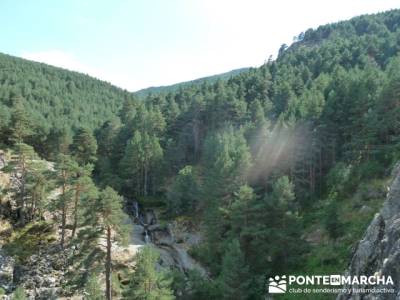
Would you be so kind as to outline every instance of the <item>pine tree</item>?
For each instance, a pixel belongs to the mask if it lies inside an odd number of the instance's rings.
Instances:
[[[228,245],[222,261],[222,268],[218,280],[220,282],[222,295],[222,299],[233,300],[239,300],[246,299],[249,292],[247,284],[250,275],[248,267],[245,262],[244,256],[240,248],[240,244],[238,240],[234,238]]]
[[[60,128],[52,128],[49,133],[47,137],[46,146],[46,152],[48,157],[53,160],[56,160],[58,155],[62,154],[66,155],[69,154],[69,149],[72,142],[72,134],[70,129],[64,126]]]
[[[262,106],[260,101],[258,100],[256,100],[252,102],[250,106],[251,120],[254,124],[257,129],[260,129],[268,125],[267,121],[265,117],[265,112],[263,107]]]
[[[112,300],[112,263],[111,259],[112,243],[115,240],[126,240],[127,236],[125,223],[127,218],[122,209],[122,198],[116,191],[109,187],[107,187],[101,192],[96,205],[96,212],[98,220],[98,224],[106,236],[107,249],[105,266],[106,282],[106,300]]]
[[[76,133],[73,138],[73,142],[71,146],[71,151],[75,159],[80,165],[84,165],[89,163],[93,163],[97,160],[96,156],[97,148],[97,142],[93,134],[89,129],[81,127]]]
[[[151,172],[156,166],[156,165],[161,159],[163,155],[163,151],[160,145],[159,140],[156,136],[152,136],[146,133],[141,134],[140,131],[135,131],[134,135],[128,143],[126,147],[125,154],[120,164],[124,178],[135,178],[136,182],[136,192],[137,194],[146,196],[148,194],[149,178]]]
[[[7,136],[11,115],[10,108],[7,106],[3,104],[0,104],[0,143],[5,143],[7,140]]]
[[[376,104],[375,119],[376,130],[379,142],[384,145],[384,150],[381,156],[385,163],[391,163],[400,157],[400,142],[399,138],[400,130],[400,86],[399,82],[400,76],[399,68],[400,64],[400,59],[398,58],[392,60],[388,67],[388,79]]]
[[[168,208],[172,214],[178,215],[184,213],[193,213],[196,207],[199,196],[199,190],[198,186],[192,166],[187,166],[180,170],[171,187],[167,194],[167,202]]]
[[[61,237],[60,244],[62,249],[64,249],[66,231],[67,219],[68,212],[71,206],[73,197],[73,180],[75,173],[79,168],[76,162],[68,155],[62,154],[58,154],[57,160],[55,168],[57,173],[56,176],[56,180],[57,184],[61,186],[61,193],[56,203],[56,208],[61,214]]]
[[[272,196],[274,200],[278,203],[280,207],[287,211],[292,210],[292,212],[295,208],[295,204],[294,202],[295,198],[294,189],[294,185],[292,184],[287,176],[282,176],[275,181],[273,185]]]
[[[246,256],[248,256],[252,249],[251,244],[250,244],[253,237],[254,231],[254,223],[253,218],[256,213],[254,207],[256,199],[256,195],[251,187],[247,185],[244,185],[240,187],[231,206],[228,210],[229,214],[229,221],[231,229],[231,233],[233,237],[238,238],[241,244],[243,249]]]
[[[46,163],[42,161],[35,161],[31,163],[30,171],[26,179],[27,187],[27,192],[30,196],[29,203],[27,203],[27,216],[30,221],[37,219],[35,218],[41,219],[48,203],[47,199],[49,191],[50,182],[49,181],[48,167]]]
[[[11,140],[15,143],[23,143],[27,137],[33,134],[31,121],[21,98],[15,98],[13,104],[11,115],[11,122],[10,126],[11,130]]]
[[[337,201],[336,193],[334,193],[329,195],[329,200],[326,207],[324,216],[323,217],[322,222],[329,235],[332,239],[337,239],[342,233],[342,225],[339,219],[339,207]]]
[[[101,300],[105,299],[104,295],[101,289],[101,287],[95,274],[91,274],[88,279],[86,283],[84,292],[85,294],[85,300]]]
[[[224,212],[231,204],[233,200],[234,193],[244,182],[251,164],[249,149],[241,131],[235,131],[231,126],[227,130],[208,137],[205,143],[204,163],[206,168],[204,176],[205,180],[202,192],[204,199],[205,211],[204,215],[207,246],[213,255],[209,255],[210,263],[213,268],[218,266],[217,262],[222,254],[221,248],[220,237],[225,234],[227,222]]]
[[[148,246],[142,248],[136,257],[135,271],[133,275],[128,289],[125,294],[126,299],[139,300],[171,300],[175,299],[172,291],[170,287],[173,279],[164,271],[157,271],[155,265],[159,258],[159,253],[154,249]]]
[[[142,195],[142,180],[144,157],[145,155],[143,151],[142,144],[142,136],[139,131],[135,131],[134,135],[127,143],[125,151],[124,156],[120,162],[120,171],[123,178],[127,178],[132,182],[131,185],[133,185],[137,194]]]
[[[88,164],[83,166],[73,165],[76,169],[72,171],[74,172],[72,183],[73,187],[73,212],[72,214],[73,220],[71,238],[72,240],[75,236],[75,234],[78,227],[78,222],[80,215],[79,209],[81,204],[81,199],[84,197],[89,197],[95,198],[97,194],[97,190],[92,180],[91,175],[93,169],[93,165]]]
[[[32,169],[33,160],[37,158],[37,155],[32,147],[26,144],[22,143],[17,143],[15,146],[15,151],[17,158],[15,162],[15,170],[17,175],[20,179],[20,185],[17,193],[17,197],[19,224],[24,225],[26,221],[26,199],[28,191],[27,188],[27,183],[28,177]]]

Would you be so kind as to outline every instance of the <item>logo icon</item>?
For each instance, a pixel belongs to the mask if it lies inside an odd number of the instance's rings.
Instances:
[[[268,292],[272,294],[278,294],[285,293],[287,289],[287,282],[286,277],[284,274],[283,276],[279,277],[281,276],[270,277],[269,279],[268,286]]]
[[[342,279],[341,275],[330,275],[330,285],[338,286],[342,284]]]

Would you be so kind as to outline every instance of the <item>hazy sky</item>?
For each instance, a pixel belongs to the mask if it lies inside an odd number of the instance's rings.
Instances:
[[[360,14],[377,12],[400,7],[400,0],[222,0],[56,0],[0,0],[0,52],[6,53],[86,73],[132,91],[150,86],[165,85],[219,73],[243,67],[260,65],[284,43],[290,44],[294,36],[311,27],[315,28],[319,25],[347,19]]]

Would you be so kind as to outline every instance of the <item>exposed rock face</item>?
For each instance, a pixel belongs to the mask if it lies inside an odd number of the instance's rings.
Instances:
[[[3,150],[0,150],[0,170],[4,168],[7,164],[5,154]]]
[[[55,299],[55,295],[59,295],[64,276],[67,257],[72,255],[71,251],[61,252],[57,245],[53,247],[49,248],[47,252],[30,256],[28,260],[22,264],[16,263],[13,258],[0,252],[0,287],[6,290],[7,293],[11,293],[18,286],[23,287],[28,296],[28,299],[35,299],[39,300],[50,299]]]
[[[146,229],[149,233],[151,237],[151,241],[145,242],[144,233],[145,228],[140,225],[134,225],[138,228],[142,228],[142,232],[133,240],[138,241],[140,245],[149,244],[156,248],[160,253],[160,266],[168,268],[174,268],[179,270],[184,273],[186,273],[191,270],[196,270],[205,277],[207,274],[206,270],[189,255],[187,251],[190,246],[197,244],[201,238],[195,237],[195,233],[187,233],[176,232],[173,225],[169,224],[166,226],[161,226],[158,224],[154,224],[146,227]]]
[[[29,299],[56,299],[56,295],[60,294],[67,258],[72,256],[71,251],[60,251],[59,246],[55,245],[40,248],[39,253],[31,256],[25,262],[19,262],[9,255],[1,248],[6,236],[10,236],[12,232],[11,220],[15,217],[16,203],[13,191],[17,191],[21,185],[20,174],[17,172],[6,173],[3,169],[7,166],[8,162],[4,151],[0,150],[0,189],[11,189],[2,198],[0,204],[0,287],[8,294],[0,297],[0,299],[11,299],[11,294],[17,286],[23,287]],[[57,189],[51,192],[51,197],[56,198],[61,192]],[[53,163],[46,162],[47,170],[53,170]],[[46,220],[50,218],[45,215]]]
[[[30,299],[52,299],[59,293],[64,274],[63,269],[65,262],[64,252],[55,251],[40,255],[32,255],[27,262],[22,265],[16,263],[14,259],[10,256],[8,256],[0,250],[0,287],[4,289],[7,293],[12,293],[16,286],[21,286],[24,288]]]
[[[351,286],[346,286],[346,288],[393,288],[396,293],[356,294],[342,294],[337,297],[338,300],[352,299],[356,300],[360,299],[400,299],[400,163],[398,163],[394,169],[393,174],[393,180],[387,194],[387,198],[382,209],[374,218],[367,230],[364,237],[357,246],[346,275],[359,276],[363,275],[370,276],[376,275],[383,276],[391,276],[394,282],[393,286],[382,285],[372,286],[365,285]]]
[[[15,262],[13,258],[9,256],[6,256],[0,248],[0,287],[7,291],[11,289],[13,285],[13,278],[14,268]]]
[[[30,296],[35,299],[50,299],[58,293],[63,279],[64,273],[63,269],[66,264],[66,254],[55,247],[54,249],[50,249],[49,253],[44,253],[40,255],[33,255],[29,258],[28,262],[21,266],[18,265],[14,270],[14,283],[17,285],[22,285]]]
[[[160,254],[160,259],[159,266],[166,268],[177,269],[184,273],[186,273],[192,270],[197,270],[202,276],[207,276],[207,271],[188,254],[188,249],[193,246],[198,244],[201,239],[198,233],[192,232],[187,228],[180,228],[176,222],[169,223],[166,225],[162,226],[158,223],[156,213],[154,210],[150,209],[145,210],[145,212],[141,213],[139,206],[136,202],[131,202],[133,204],[129,211],[135,218],[137,224],[134,225],[134,230],[132,233],[131,240],[129,248],[135,247],[137,248],[142,246],[148,244],[156,248]]]

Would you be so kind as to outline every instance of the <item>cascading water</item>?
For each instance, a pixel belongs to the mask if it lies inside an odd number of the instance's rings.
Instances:
[[[145,230],[145,234],[144,239],[146,244],[150,243],[151,241],[150,237],[148,233],[148,230]]]
[[[187,252],[188,251],[175,241],[174,234],[169,225],[167,227],[159,225],[155,211],[151,209],[142,210],[138,202],[136,201],[127,201],[128,207],[127,211],[134,219],[135,226],[138,230],[135,235],[139,244],[149,244],[159,250],[161,258],[160,265],[173,267],[179,269],[182,273],[187,273],[187,271],[195,269],[199,271],[203,276],[207,276],[207,271],[198,264]]]
[[[133,201],[133,214],[136,219],[138,219],[139,215],[139,205],[137,201]]]
[[[148,219],[147,215],[144,216],[142,212],[141,214],[139,203],[136,201],[132,201],[133,208],[132,209],[132,215],[134,216],[135,222],[136,223],[141,226],[143,227],[143,238],[145,243],[147,244],[151,243],[151,236],[148,229]]]

